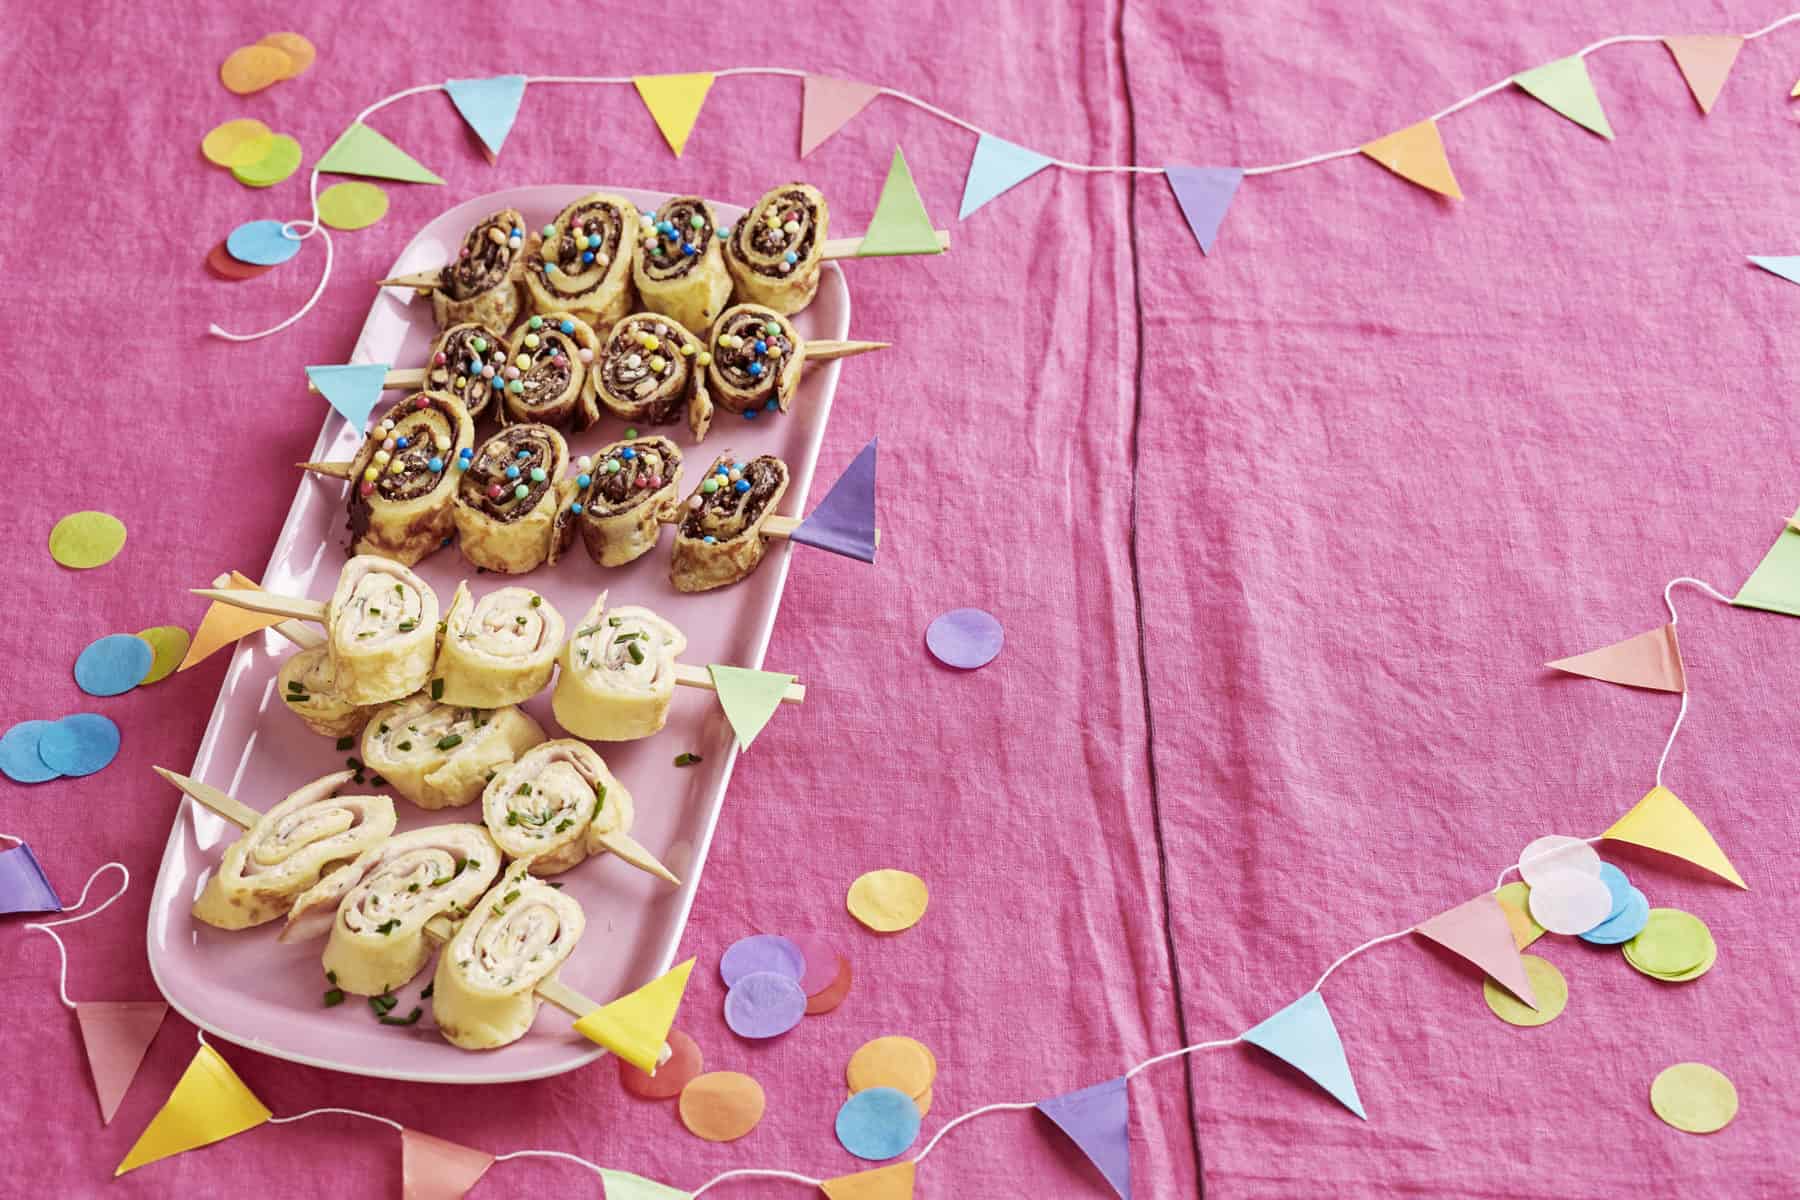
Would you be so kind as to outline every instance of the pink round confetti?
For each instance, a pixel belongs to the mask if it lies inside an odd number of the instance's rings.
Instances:
[[[839,953],[831,943],[818,935],[806,934],[792,939],[803,955],[805,969],[800,979],[801,988],[809,999],[818,995],[836,982],[839,972]]]
[[[779,974],[799,982],[805,973],[806,961],[801,948],[793,941],[781,935],[757,934],[740,939],[725,951],[719,963],[721,978],[729,989],[747,975],[765,972]]]
[[[955,668],[970,670],[985,666],[999,654],[1004,640],[1003,629],[998,619],[984,610],[973,608],[950,610],[939,616],[928,627],[926,641],[931,652],[940,662]]]
[[[807,999],[796,978],[768,971],[746,974],[733,985],[727,995],[724,1008],[726,1023],[739,1036],[751,1039],[767,1039],[786,1033],[797,1025],[805,1014]]]

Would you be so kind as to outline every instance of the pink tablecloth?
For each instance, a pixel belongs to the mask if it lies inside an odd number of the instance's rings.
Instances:
[[[883,438],[880,566],[798,555],[771,656],[813,682],[812,703],[774,723],[740,768],[684,947],[703,959],[683,1015],[714,1065],[752,1071],[768,1088],[769,1116],[739,1145],[708,1146],[618,1089],[611,1062],[551,1081],[476,1091],[371,1082],[224,1049],[277,1113],[348,1103],[484,1149],[563,1148],[690,1187],[729,1166],[851,1171],[830,1130],[847,1053],[880,1032],[918,1036],[943,1064],[926,1132],[982,1102],[1033,1099],[1110,1076],[1152,1052],[1241,1030],[1296,997],[1341,950],[1471,897],[1536,834],[1598,832],[1648,787],[1675,698],[1548,676],[1538,663],[1659,624],[1662,582],[1687,571],[1734,590],[1794,505],[1795,290],[1742,260],[1795,246],[1790,102],[1800,28],[1749,45],[1712,116],[1702,118],[1661,46],[1620,46],[1590,61],[1619,140],[1609,144],[1509,90],[1443,124],[1466,203],[1441,202],[1359,158],[1246,183],[1212,260],[1200,258],[1161,179],[1046,173],[957,227],[953,255],[856,268],[857,329],[900,347],[848,369],[822,471],[835,472],[872,433]],[[123,5],[16,14],[3,46],[8,197],[0,304],[18,430],[0,573],[10,609],[0,659],[6,722],[92,708],[120,721],[126,748],[103,775],[0,793],[0,827],[28,837],[65,898],[108,856],[128,862],[138,883],[117,911],[73,931],[72,993],[94,999],[149,996],[141,922],[173,801],[146,764],[191,762],[225,659],[117,701],[81,697],[67,666],[95,635],[199,616],[181,589],[227,566],[261,568],[322,411],[296,384],[301,366],[346,356],[374,274],[411,229],[456,199],[511,183],[587,180],[745,197],[796,173],[818,181],[849,229],[866,219],[897,141],[941,224],[954,215],[973,138],[917,111],[882,101],[801,165],[795,80],[721,80],[678,161],[627,89],[533,88],[499,166],[487,165],[441,95],[402,102],[375,123],[448,179],[445,189],[397,186],[382,225],[341,239],[338,275],[318,311],[281,339],[235,347],[206,337],[208,320],[253,329],[292,311],[317,278],[317,249],[255,283],[226,286],[201,270],[203,253],[242,220],[303,215],[304,176],[256,194],[200,161],[196,143],[220,119],[258,115],[318,154],[361,106],[403,85],[506,70],[624,73],[776,62],[903,87],[1037,149],[1082,161],[1268,163],[1370,139],[1498,78],[1616,32],[1748,31],[1781,14],[1769,3],[1628,1],[1568,17],[1528,3],[1126,5],[920,0],[889,6],[639,9],[555,3],[235,4],[206,19]],[[1638,853],[1617,856],[1653,900],[1698,912],[1719,937],[1719,967],[1696,985],[1664,988],[1585,945],[1551,946],[1573,992],[1565,1017],[1527,1032],[1493,1020],[1471,970],[1407,941],[1353,961],[1326,988],[1371,1118],[1361,1123],[1295,1074],[1242,1047],[1152,1069],[1131,1085],[1138,1196],[1215,1196],[1791,1195],[1800,1175],[1794,877],[1800,624],[1688,597],[1682,626],[1694,706],[1666,780],[1704,816],[1754,887],[1744,895]],[[113,1126],[99,1128],[74,1023],[53,999],[53,948],[5,923],[0,1136],[17,1185],[45,1195],[395,1195],[400,1148],[382,1128],[336,1119],[270,1128],[106,1182],[194,1049],[191,1029],[171,1018]],[[843,1010],[769,1046],[739,1043],[720,1024],[716,954],[748,930],[824,926],[853,945],[858,985]],[[920,1171],[923,1197],[1101,1196],[1099,1180],[1038,1116],[1010,1112],[955,1131]],[[1706,1140],[1673,1133],[1647,1112],[1648,1080],[1686,1058],[1725,1069],[1744,1099],[1736,1124]],[[890,863],[919,870],[934,889],[926,922],[892,941],[858,934],[840,908],[850,878]],[[294,25],[322,50],[308,76],[239,101],[213,75],[233,46]],[[1007,623],[1004,657],[973,676],[934,667],[920,639],[933,614],[983,604]],[[48,563],[42,542],[57,515],[91,506],[124,516],[132,541],[112,567],[73,577]],[[568,1164],[511,1162],[490,1172],[477,1198],[593,1188]],[[804,1188],[753,1182],[720,1194],[782,1197]]]

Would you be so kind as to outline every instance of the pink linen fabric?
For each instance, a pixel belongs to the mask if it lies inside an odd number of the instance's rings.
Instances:
[[[207,275],[203,254],[243,220],[305,216],[305,176],[253,193],[198,157],[199,138],[222,119],[255,115],[319,155],[364,105],[411,84],[509,71],[616,74],[788,64],[905,89],[1033,149],[1078,161],[1259,165],[1371,140],[1493,81],[1613,33],[1747,32],[1782,14],[1778,4],[1628,1],[1574,14],[1519,2],[1108,4],[973,0],[668,12],[553,1],[307,4],[16,6],[0,49],[7,174],[0,315],[18,433],[0,555],[5,723],[90,709],[125,730],[120,759],[97,777],[0,790],[0,828],[28,838],[65,900],[108,857],[132,867],[134,891],[104,917],[71,929],[70,994],[87,1001],[149,998],[142,918],[176,797],[146,768],[191,763],[226,659],[112,701],[81,696],[67,668],[93,637],[200,617],[184,589],[228,567],[260,571],[323,413],[300,368],[346,357],[378,273],[412,229],[460,198],[516,183],[588,181],[746,198],[795,175],[821,185],[846,233],[865,223],[898,142],[953,254],[849,266],[857,334],[896,344],[847,366],[820,471],[831,479],[871,435],[882,437],[879,565],[797,553],[770,659],[808,680],[810,703],[772,723],[740,766],[683,948],[702,959],[681,1018],[713,1067],[750,1071],[769,1092],[769,1116],[740,1144],[701,1144],[662,1106],[623,1094],[610,1061],[548,1081],[475,1090],[362,1080],[220,1047],[276,1114],[347,1104],[489,1152],[559,1148],[691,1189],[724,1168],[770,1165],[825,1177],[857,1169],[830,1134],[848,1054],[873,1035],[904,1032],[932,1046],[942,1067],[925,1133],[985,1102],[1036,1099],[1107,1079],[1153,1053],[1242,1031],[1300,995],[1339,952],[1467,900],[1539,833],[1596,834],[1648,789],[1677,699],[1550,675],[1538,665],[1662,623],[1661,585],[1687,572],[1734,591],[1795,505],[1796,288],[1745,265],[1744,254],[1796,252],[1788,145],[1800,26],[1748,45],[1707,118],[1658,44],[1619,46],[1589,60],[1618,141],[1608,144],[1509,89],[1442,124],[1464,204],[1416,190],[1361,157],[1245,182],[1211,259],[1201,258],[1162,179],[1046,172],[955,225],[971,134],[885,99],[800,163],[798,80],[721,79],[676,160],[629,88],[532,87],[497,166],[438,94],[402,101],[372,123],[446,178],[446,188],[387,185],[393,209],[373,230],[339,236],[336,275],[317,312],[280,338],[238,347],[206,337],[207,322],[254,330],[290,313],[314,287],[321,248],[240,286]],[[1152,1068],[1130,1084],[1138,1197],[1792,1195],[1800,1175],[1794,877],[1800,624],[1680,592],[1693,710],[1664,778],[1704,818],[1753,887],[1745,894],[1638,850],[1607,851],[1653,900],[1703,916],[1721,945],[1714,972],[1684,988],[1655,984],[1606,951],[1552,938],[1538,946],[1570,979],[1569,1011],[1544,1029],[1513,1030],[1487,1014],[1474,970],[1412,938],[1347,964],[1326,987],[1370,1121],[1358,1121],[1294,1072],[1242,1046]],[[112,1126],[100,1127],[74,1020],[55,1000],[53,947],[0,922],[1,1139],[40,1195],[396,1195],[401,1139],[342,1117],[267,1127],[111,1182],[111,1173],[194,1052],[191,1027],[171,1016]],[[827,933],[851,954],[857,983],[844,1007],[764,1046],[724,1029],[717,954],[750,931]],[[1102,1196],[1104,1184],[1040,1115],[1014,1111],[959,1127],[920,1168],[920,1197]],[[1675,1134],[1648,1113],[1649,1080],[1688,1058],[1724,1069],[1744,1100],[1736,1123],[1708,1139]],[[931,881],[932,910],[914,931],[876,939],[842,912],[849,881],[877,866],[906,866]],[[244,100],[222,90],[215,69],[232,47],[297,27],[321,49],[309,74]],[[43,540],[58,515],[92,506],[124,517],[132,540],[110,567],[73,575],[48,562]],[[921,635],[935,614],[983,605],[1007,624],[1001,659],[969,675],[930,662]],[[593,1191],[578,1167],[545,1160],[496,1164],[472,1197]],[[708,1194],[781,1199],[805,1187],[753,1180]]]

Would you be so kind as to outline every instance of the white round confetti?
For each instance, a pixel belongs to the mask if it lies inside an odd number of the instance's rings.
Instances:
[[[1547,931],[1568,935],[1579,935],[1606,921],[1612,911],[1612,893],[1602,880],[1575,870],[1553,870],[1541,876],[1532,886],[1528,900],[1531,916]]]
[[[1531,842],[1520,855],[1519,866],[1521,877],[1529,886],[1536,888],[1543,877],[1554,871],[1569,869],[1598,879],[1601,872],[1601,861],[1591,845],[1579,839],[1563,835],[1546,835]]]

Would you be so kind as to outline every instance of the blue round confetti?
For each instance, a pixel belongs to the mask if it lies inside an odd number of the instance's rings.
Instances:
[[[233,230],[226,239],[226,248],[233,258],[254,265],[271,266],[286,262],[297,254],[301,246],[300,238],[284,235],[282,222],[271,220],[259,220],[246,223]]]
[[[154,661],[154,649],[144,639],[128,634],[115,634],[100,638],[83,650],[74,664],[74,677],[83,691],[95,696],[116,696],[132,690],[149,674]]]
[[[1583,940],[1595,945],[1619,945],[1637,936],[1647,924],[1650,908],[1647,898],[1643,892],[1633,887],[1628,895],[1624,909],[1599,925],[1579,935]]]
[[[1612,864],[1602,862],[1599,877],[1612,895],[1612,907],[1607,920],[1622,914],[1634,889],[1628,878],[1623,871]]]
[[[835,1131],[840,1142],[853,1156],[870,1161],[881,1161],[893,1158],[906,1151],[916,1139],[921,1125],[920,1113],[915,1101],[897,1088],[876,1087],[857,1092],[844,1102],[836,1118]]]
[[[103,716],[89,712],[65,717],[41,732],[37,751],[44,765],[67,776],[86,776],[101,770],[113,760],[120,746],[120,731],[115,723]]]
[[[0,737],[0,772],[17,783],[37,783],[60,777],[60,772],[47,766],[40,757],[39,748],[41,736],[54,723],[40,720],[28,720],[15,725]]]

